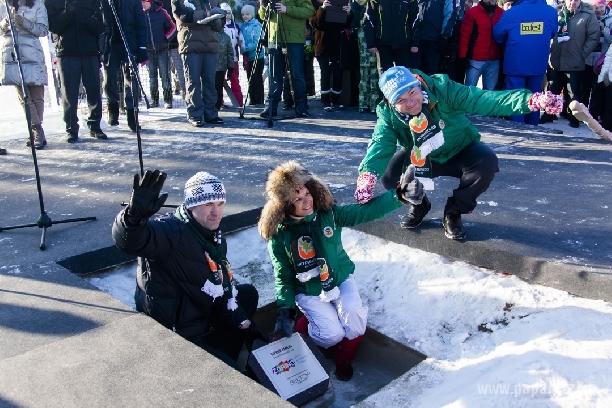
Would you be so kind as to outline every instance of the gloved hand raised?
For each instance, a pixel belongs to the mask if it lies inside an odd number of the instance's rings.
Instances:
[[[533,93],[528,102],[528,106],[532,112],[538,111],[543,109],[547,113],[552,115],[556,115],[562,112],[563,106],[563,100],[562,96],[554,94],[548,90],[546,93],[538,92]]]
[[[129,216],[142,219],[147,219],[159,211],[169,195],[166,193],[159,195],[167,176],[166,173],[155,170],[152,172],[147,169],[141,181],[138,173],[134,177],[133,189],[127,213]]]
[[[421,204],[424,196],[425,195],[423,185],[419,180],[415,178],[415,165],[410,164],[403,175],[401,176],[397,191],[398,196],[402,202],[405,202],[416,206]]]
[[[368,172],[364,172],[358,177],[357,182],[356,190],[354,194],[355,199],[359,204],[363,204],[367,202],[373,198],[374,192],[374,188],[377,181],[377,177],[372,173]]]
[[[278,309],[278,316],[277,321],[275,327],[275,332],[280,332],[286,337],[291,337],[293,333],[294,320],[296,312],[293,308],[286,307],[282,307]]]

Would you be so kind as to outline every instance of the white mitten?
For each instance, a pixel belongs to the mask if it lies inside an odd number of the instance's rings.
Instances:
[[[308,271],[300,273],[297,274],[296,277],[299,281],[303,283],[308,281],[313,278],[318,277],[319,277],[320,272],[318,267],[317,267]]]

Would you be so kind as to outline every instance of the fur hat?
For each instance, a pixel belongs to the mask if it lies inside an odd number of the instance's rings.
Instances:
[[[255,10],[254,6],[250,5],[251,4],[247,4],[243,6],[241,10],[241,14],[244,13],[246,13],[254,17],[255,15]]]
[[[186,182],[184,192],[184,204],[187,209],[200,205],[220,201],[226,202],[226,192],[223,184],[217,177],[206,172],[198,172]]]
[[[335,202],[328,187],[322,180],[308,171],[301,165],[295,161],[288,161],[281,164],[271,171],[266,182],[264,195],[266,196],[267,201],[263,208],[258,227],[260,234],[266,241],[276,235],[278,227],[287,216],[289,211],[292,210],[291,193],[296,191],[305,186],[309,191],[313,198],[313,206],[315,210],[321,210],[325,211],[330,209]]]

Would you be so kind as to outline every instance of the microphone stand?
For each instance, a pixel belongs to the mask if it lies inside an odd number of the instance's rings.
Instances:
[[[14,57],[17,61],[21,82],[21,86],[24,98],[24,110],[28,128],[31,152],[33,160],[35,172],[36,183],[40,208],[40,216],[36,223],[4,227],[0,227],[0,232],[8,230],[30,227],[37,227],[42,228],[42,234],[39,249],[46,250],[46,230],[55,224],[67,223],[85,221],[96,220],[96,217],[89,217],[69,219],[57,221],[52,221],[45,210],[39,171],[33,133],[31,123],[31,115],[30,108],[28,104],[29,98],[29,91],[24,77],[18,41],[18,34],[15,30],[9,4],[5,1],[6,8],[13,42],[14,52]]]
[[[143,87],[138,72],[138,70],[128,44],[119,18],[113,0],[106,0],[110,8],[118,28],[128,59],[128,65],[131,76],[130,81],[135,77],[138,88],[138,94],[143,96],[148,110],[150,108],[150,104]],[[141,178],[144,174],[142,143],[140,131],[141,130],[139,122],[139,97],[136,96],[132,90],[134,105],[134,112],[136,131],[138,154],[141,176]]]

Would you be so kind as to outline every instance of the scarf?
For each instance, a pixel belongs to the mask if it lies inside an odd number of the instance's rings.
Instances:
[[[211,272],[200,290],[215,299],[224,295],[227,301],[227,309],[233,311],[237,309],[238,305],[236,299],[238,292],[235,285],[236,285],[230,265],[220,246],[221,240],[221,230],[216,231],[214,243],[206,239],[197,228],[196,222],[183,204],[175,210],[174,217],[188,226],[204,249],[206,258]]]
[[[286,230],[292,234],[290,245],[291,249],[291,257],[296,273],[296,278],[302,282],[306,282],[313,278],[319,277],[322,288],[319,298],[326,303],[337,299],[340,293],[327,259],[327,255],[319,234],[314,234],[311,227],[317,218],[317,212],[313,215],[292,223],[285,224]],[[312,220],[308,220],[311,216]]]
[[[558,38],[557,39],[558,43],[564,42],[570,39],[568,28],[568,23],[570,19],[574,16],[574,12],[569,10],[564,7],[562,11],[558,22],[559,24]]]

